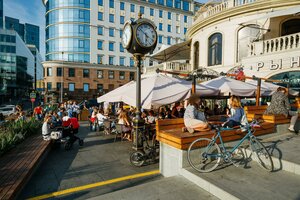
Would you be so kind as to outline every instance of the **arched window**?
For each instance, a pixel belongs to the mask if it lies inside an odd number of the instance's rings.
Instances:
[[[241,61],[241,59],[248,56],[248,47],[249,43],[259,39],[260,35],[260,31],[259,26],[260,25],[250,24],[246,26],[240,29],[239,28],[237,42],[238,43],[237,50],[237,62]]]
[[[297,33],[299,33],[300,31],[300,19],[292,19],[290,20],[289,20],[283,23],[281,29],[281,35],[283,36],[292,34]]]
[[[199,68],[199,42],[198,41],[194,43],[194,70],[195,70]]]
[[[211,35],[208,40],[208,66],[218,65],[222,64],[222,34],[220,33],[216,33],[212,35]]]

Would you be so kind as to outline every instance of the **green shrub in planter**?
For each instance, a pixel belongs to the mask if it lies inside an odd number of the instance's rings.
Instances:
[[[33,118],[27,121],[21,121],[23,120],[18,121],[8,122],[3,125],[5,126],[0,129],[0,155],[12,148],[17,144],[21,142],[25,139],[31,135],[38,133],[40,133],[41,128],[42,124],[41,122],[36,120]]]

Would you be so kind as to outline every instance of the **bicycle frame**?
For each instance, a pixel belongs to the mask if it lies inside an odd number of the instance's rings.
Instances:
[[[210,148],[211,146],[215,144],[218,139],[220,140],[221,154],[206,154],[206,156],[215,157],[223,157],[223,159],[225,154],[226,156],[226,153],[230,153],[232,154],[246,139],[250,139],[253,135],[251,128],[248,128],[248,133],[232,148],[229,152],[226,148],[223,141],[221,134],[221,131],[222,130],[218,130],[217,132],[212,138],[211,142],[210,143],[207,147],[206,150]],[[224,128],[223,130],[234,130],[232,129]]]

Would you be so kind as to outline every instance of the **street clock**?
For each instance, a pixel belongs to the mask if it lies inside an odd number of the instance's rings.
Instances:
[[[123,29],[122,42],[124,48],[128,50],[128,52],[129,52],[135,55],[144,55],[148,53],[153,51],[155,49],[157,42],[157,35],[156,28],[157,28],[153,22],[151,20],[143,18],[141,18],[135,21],[136,22],[130,21],[126,22]]]

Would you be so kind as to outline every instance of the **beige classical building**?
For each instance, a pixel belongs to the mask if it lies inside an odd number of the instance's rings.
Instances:
[[[228,0],[218,4],[206,4],[195,14],[193,26],[187,30],[187,39],[191,40],[190,62],[192,70],[204,67],[220,72],[227,72],[238,66],[243,66],[246,75],[282,80],[290,83],[292,88],[300,89],[300,0]]]

